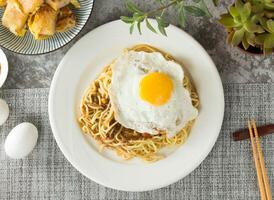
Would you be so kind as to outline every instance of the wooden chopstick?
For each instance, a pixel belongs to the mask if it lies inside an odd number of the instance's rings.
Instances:
[[[266,200],[266,196],[264,187],[262,177],[260,165],[258,161],[258,156],[257,151],[254,140],[254,137],[250,121],[248,121],[248,125],[250,137],[252,148],[254,161],[255,163],[256,170],[258,182],[261,198],[261,200]]]
[[[260,140],[258,136],[258,132],[256,126],[255,120],[250,121],[252,122],[248,121],[248,126],[250,137],[252,147],[253,155],[254,160],[256,169],[258,182],[261,198],[263,200],[272,200],[272,197],[269,182],[267,175],[266,169],[265,167],[264,160],[261,148]],[[253,131],[254,128],[254,133]]]
[[[257,129],[255,120],[252,120],[251,124],[252,123],[255,135],[256,142],[258,154],[259,156],[259,160],[262,171],[263,180],[265,188],[267,200],[272,200],[272,196],[270,187],[269,180],[267,174],[267,172],[265,166],[264,159],[261,146],[260,139],[258,135],[258,131]]]

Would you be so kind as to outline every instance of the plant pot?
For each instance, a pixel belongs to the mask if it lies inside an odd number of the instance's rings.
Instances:
[[[273,53],[273,51],[265,53],[262,49],[263,49],[262,46],[258,45],[260,46],[248,46],[250,47],[246,50],[243,46],[241,42],[237,47],[239,49],[243,52],[250,55],[257,56],[263,56],[261,55],[266,56],[264,55]],[[230,45],[232,39],[232,35],[231,37],[230,34],[233,29],[233,27],[229,28],[231,27],[225,27],[223,24],[223,28],[224,26],[228,35],[227,40],[227,41]],[[235,3],[233,3],[228,7],[235,6]],[[272,14],[274,14],[274,10],[270,12],[272,12]],[[227,13],[226,13],[224,14],[229,14]],[[271,18],[270,16],[269,20]]]
[[[244,48],[242,44],[239,44],[237,47],[243,52],[250,55],[258,55],[260,56],[264,55],[263,50],[262,52],[261,48],[250,46],[246,51]]]

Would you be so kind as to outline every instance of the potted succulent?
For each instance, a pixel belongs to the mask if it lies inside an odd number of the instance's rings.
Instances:
[[[274,2],[271,0],[236,0],[234,4],[233,4],[228,8],[228,12],[224,14],[220,17],[219,21],[226,29],[228,33],[227,40],[233,46],[237,46],[247,52],[259,54],[265,54],[273,52],[274,44]]]

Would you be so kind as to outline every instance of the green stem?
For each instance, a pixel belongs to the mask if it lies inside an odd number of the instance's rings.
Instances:
[[[156,9],[149,12],[145,13],[145,17],[146,15],[147,17],[151,15],[153,15],[153,14],[166,9],[171,6],[179,2],[184,1],[182,0],[174,0],[172,1],[168,4],[162,6]]]

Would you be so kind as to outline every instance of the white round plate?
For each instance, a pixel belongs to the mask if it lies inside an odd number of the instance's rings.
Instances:
[[[8,75],[8,61],[6,56],[2,49],[0,49],[0,66],[1,64],[0,69],[0,88],[2,87],[6,80]]]
[[[128,25],[119,20],[108,23],[97,28],[86,35],[71,48],[64,57],[56,71],[51,85],[49,97],[49,117],[53,133],[58,145],[65,156],[74,167],[87,177],[98,183],[111,188],[127,191],[145,191],[163,187],[175,182],[189,174],[204,160],[211,150],[215,143],[220,131],[222,123],[224,111],[224,98],[222,84],[217,69],[209,56],[199,43],[186,33],[178,28],[172,25],[167,28],[167,37],[153,33],[143,26],[142,35],[135,32],[130,36]],[[196,87],[200,98],[201,104],[199,115],[187,141],[164,159],[154,163],[148,164],[141,161],[134,162],[130,161],[122,161],[114,154],[108,153],[100,154],[94,141],[83,134],[77,122],[77,118],[79,115],[79,107],[84,90],[88,87],[91,81],[95,79],[105,66],[122,53],[123,49],[141,43],[145,43],[159,48],[171,54],[179,61],[184,63],[185,67],[190,74]],[[152,20],[152,24],[156,27],[156,22]]]

